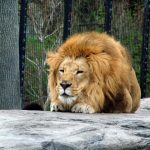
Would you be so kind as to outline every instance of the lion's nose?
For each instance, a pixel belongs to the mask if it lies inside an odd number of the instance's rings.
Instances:
[[[60,84],[61,86],[64,90],[72,85],[72,84],[65,80],[63,80]]]

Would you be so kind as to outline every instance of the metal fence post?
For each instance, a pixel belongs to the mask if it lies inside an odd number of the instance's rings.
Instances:
[[[105,0],[105,4],[104,2],[105,8],[105,17],[104,30],[106,32],[109,34],[111,34],[111,27],[112,13],[112,0]]]
[[[150,21],[150,0],[147,0],[147,3],[145,4],[144,15],[143,31],[143,36],[142,47],[141,62],[141,73],[140,80],[141,92],[141,96],[143,99],[146,95],[146,86],[147,74],[148,70],[147,72],[148,60],[148,49],[149,37]]]
[[[26,37],[26,32],[27,16],[27,0],[21,0],[20,16],[20,23],[19,38],[19,60],[20,76],[20,87],[22,99],[22,107],[23,105],[23,97],[24,81],[24,77],[25,61],[25,53]]]
[[[64,0],[64,26],[63,30],[64,28],[63,33],[63,41],[65,41],[70,34],[71,26],[71,20],[72,6],[72,0]]]

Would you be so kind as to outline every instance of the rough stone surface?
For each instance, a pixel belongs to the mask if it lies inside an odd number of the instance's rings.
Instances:
[[[0,150],[150,150],[150,98],[142,100],[140,109],[136,113],[132,114],[85,114],[63,113],[49,112],[17,110],[0,110]]]

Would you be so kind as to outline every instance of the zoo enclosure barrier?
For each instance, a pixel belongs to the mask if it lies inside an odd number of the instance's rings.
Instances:
[[[150,19],[150,0],[146,0],[142,3],[140,0],[136,0],[138,5],[133,3],[129,2],[128,3],[124,0],[117,2],[113,0],[60,0],[32,1],[22,0],[20,3],[20,33],[19,42],[20,64],[20,84],[23,101],[23,105],[26,102],[37,101],[41,103],[46,99],[46,86],[47,82],[46,78],[47,74],[43,65],[44,58],[42,53],[44,49],[50,48],[54,49],[64,41],[69,35],[77,32],[94,30],[102,32],[106,32],[113,35],[123,43],[130,50],[131,48],[131,54],[133,58],[133,64],[137,73],[141,88],[142,98],[150,95],[150,54],[149,45],[150,41],[149,37]],[[142,21],[137,29],[136,23],[137,23],[135,18],[141,16],[141,18],[137,21]],[[54,10],[49,6],[53,5],[56,10]],[[54,29],[57,24],[59,26],[57,30]],[[134,43],[137,47],[133,47]],[[140,11],[140,15],[136,15],[139,13]],[[38,45],[33,45],[36,43]]]

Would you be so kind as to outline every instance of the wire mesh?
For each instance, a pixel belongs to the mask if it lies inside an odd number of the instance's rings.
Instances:
[[[49,49],[54,50],[61,42],[62,44],[63,28],[63,1],[59,0],[31,0],[33,1],[28,1],[27,20],[26,42],[25,64],[25,68],[24,89],[24,99],[25,103],[28,102],[35,102],[35,101],[40,103],[43,104],[46,99],[47,95],[47,74],[46,69],[44,65],[45,57],[45,52]]]
[[[72,19],[71,34],[78,32],[89,31],[97,31],[101,32],[104,31],[104,25],[105,13],[104,4],[104,0],[73,0],[72,11]]]

